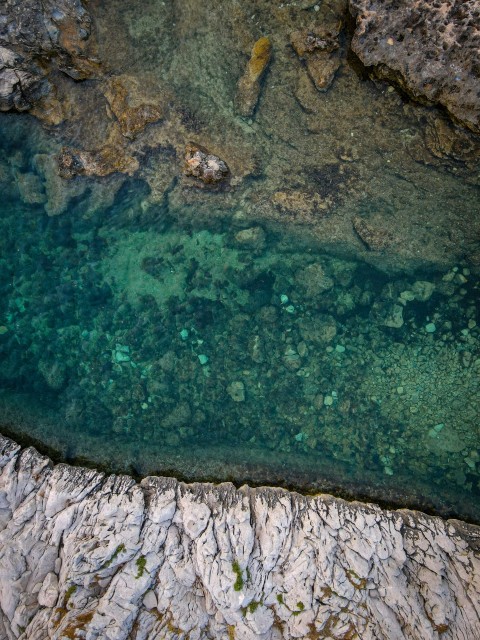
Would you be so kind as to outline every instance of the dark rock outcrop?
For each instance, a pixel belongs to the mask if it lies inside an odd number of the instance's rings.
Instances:
[[[53,71],[60,71],[77,81],[93,76],[99,67],[91,49],[91,19],[81,0],[46,0],[42,2],[35,0],[9,0],[3,2],[0,12],[0,111],[7,111],[13,109],[24,111],[30,109],[40,101],[45,100],[52,91],[52,84],[49,77]],[[50,120],[54,123],[62,118],[50,108]]]
[[[366,67],[373,67],[375,76],[394,82],[417,101],[444,106],[453,118],[476,133],[480,133],[480,6],[477,0],[350,0],[350,10],[355,17],[357,25],[352,42],[352,48]]]

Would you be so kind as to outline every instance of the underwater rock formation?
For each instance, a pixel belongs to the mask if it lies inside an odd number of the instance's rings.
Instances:
[[[260,90],[260,82],[268,66],[271,55],[271,43],[269,37],[262,37],[253,46],[250,59],[248,63],[244,74],[238,84],[236,103],[238,113],[244,117],[248,117],[253,115],[259,98]]]
[[[51,76],[58,70],[77,81],[91,77],[98,71],[98,63],[91,51],[91,19],[81,0],[74,2],[67,0],[46,0],[42,3],[35,0],[10,0],[2,5],[0,28],[0,112],[15,109],[19,111],[29,110],[40,102],[44,102],[45,111],[44,115],[48,122],[56,124],[62,119],[62,105],[55,101],[53,88],[55,81],[51,82]],[[37,115],[43,111],[41,107]]]
[[[453,520],[447,521],[407,510],[390,511],[371,505],[347,502],[327,496],[306,497],[280,489],[201,484],[186,485],[169,478],[149,477],[138,484],[128,476],[107,476],[97,471],[63,465],[52,466],[48,458],[0,436],[0,637],[10,639],[70,638],[81,637],[108,639],[201,638],[347,638],[408,640],[475,638],[480,636],[480,560],[480,528]]]
[[[355,16],[357,24],[351,47],[367,67],[374,67],[375,74],[398,85],[416,100],[443,105],[455,119],[476,133],[480,133],[480,102],[478,89],[480,80],[480,8],[476,0],[444,0],[438,3],[427,0],[381,0],[350,0],[350,10]]]
[[[230,172],[226,163],[215,155],[211,154],[208,150],[201,146],[194,143],[188,143],[185,152],[185,157],[184,174],[197,179],[204,183],[209,185],[221,182],[226,179]]]

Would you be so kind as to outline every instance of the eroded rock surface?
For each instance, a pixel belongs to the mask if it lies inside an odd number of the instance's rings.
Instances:
[[[352,43],[352,48],[366,66],[375,66],[375,74],[395,82],[416,99],[443,105],[455,119],[475,132],[480,132],[480,101],[479,97],[480,73],[480,6],[476,0],[435,0],[350,0],[350,8],[356,17],[357,26]]]
[[[51,123],[56,124],[61,120],[61,104],[52,105],[52,84],[49,77],[56,69],[78,81],[93,76],[99,67],[91,51],[91,21],[90,16],[81,0],[74,2],[70,0],[8,0],[2,3],[0,14],[0,111],[16,110],[23,111],[30,109],[50,96],[49,101],[42,111]]]
[[[124,639],[183,638],[329,638],[395,639],[477,638],[480,634],[480,528],[457,521],[446,521],[411,511],[384,511],[372,505],[349,503],[326,496],[308,498],[279,489],[235,489],[232,485],[182,484],[173,479],[149,477],[138,484],[127,476],[108,476],[92,470],[52,464],[33,449],[23,450],[10,440],[0,437],[0,637],[9,639],[80,638]]]

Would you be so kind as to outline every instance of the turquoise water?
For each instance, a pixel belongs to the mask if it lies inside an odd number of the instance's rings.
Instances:
[[[332,490],[343,495],[371,498],[479,520],[480,444],[478,415],[480,367],[478,315],[478,279],[465,264],[441,271],[386,274],[360,261],[346,260],[297,244],[266,227],[254,245],[238,241],[244,224],[194,225],[166,206],[145,205],[146,183],[128,178],[109,206],[93,208],[89,191],[71,199],[68,214],[47,217],[43,202],[28,204],[20,200],[12,175],[40,176],[38,153],[50,142],[33,121],[6,116],[2,138],[4,195],[1,202],[0,411],[4,432],[50,448],[61,459],[99,464],[111,469],[136,473],[173,473],[189,480],[211,479],[283,484],[303,490]],[[25,125],[39,135],[25,145]],[[36,195],[46,194],[44,179]]]
[[[145,2],[141,6],[110,1],[93,7],[99,58],[107,63],[103,78],[79,84],[63,77],[58,88],[65,119],[60,126],[44,126],[28,115],[0,114],[0,431],[63,460],[136,475],[171,474],[190,481],[209,480],[281,485],[307,492],[322,491],[480,521],[480,331],[479,327],[480,245],[478,141],[458,130],[436,109],[416,106],[385,85],[371,83],[348,53],[348,32],[341,32],[338,51],[342,61],[329,92],[318,92],[291,46],[291,30],[306,28],[319,15],[309,3],[233,3],[230,12],[223,3]],[[238,85],[255,39],[271,34],[273,57],[251,118],[238,115]],[[185,147],[192,141],[227,162],[230,173],[224,183],[208,185],[185,173]],[[107,175],[60,177],[61,147],[89,150]],[[155,114],[137,127],[137,114]]]

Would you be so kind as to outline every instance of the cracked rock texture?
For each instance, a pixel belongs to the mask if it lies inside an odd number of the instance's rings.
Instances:
[[[30,109],[37,103],[43,101],[44,119],[56,125],[61,118],[58,105],[46,104],[46,99],[49,94],[54,93],[51,77],[54,72],[59,71],[75,80],[79,80],[91,77],[96,68],[96,63],[89,55],[91,27],[91,19],[81,0],[2,0],[0,7],[0,111],[16,110],[23,111]]]
[[[376,75],[396,83],[415,99],[444,106],[455,119],[476,133],[480,133],[480,6],[478,0],[350,0],[350,10],[355,15],[357,24],[352,43],[352,48],[366,66],[374,66]]]
[[[22,451],[13,441],[0,437],[0,637],[29,639],[62,638],[115,639],[284,638],[441,639],[470,640],[480,637],[480,528],[457,521],[448,521],[405,510],[387,511],[371,505],[348,503],[328,496],[306,497],[277,488],[236,489],[231,485],[183,484],[173,479],[150,477],[138,484],[127,476],[107,476],[97,471],[63,465],[55,465],[31,448]]]

